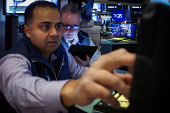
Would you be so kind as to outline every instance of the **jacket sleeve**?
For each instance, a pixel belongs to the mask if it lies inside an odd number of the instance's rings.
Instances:
[[[67,51],[66,51],[68,56],[69,68],[70,79],[75,79],[73,80],[80,78],[85,72],[88,68],[83,68],[85,67],[78,65],[80,64],[77,64],[73,56]]]
[[[30,113],[39,113],[37,112],[50,113],[63,112],[63,113],[67,112],[67,110],[62,104],[60,96],[60,92],[63,86],[68,82],[67,80],[63,81],[46,81],[45,79],[38,77],[33,76],[29,68],[31,66],[29,61],[23,56],[18,54],[12,55],[14,54],[9,54],[1,59],[0,62],[0,91],[3,93],[7,100],[10,104],[17,112]]]

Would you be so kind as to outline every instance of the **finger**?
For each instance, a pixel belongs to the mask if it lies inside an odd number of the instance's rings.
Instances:
[[[84,60],[89,62],[90,60],[90,58],[87,54],[86,56],[86,60]]]
[[[80,59],[76,54],[74,58],[79,61]]]
[[[75,56],[76,63],[77,62],[80,66],[83,62],[84,61],[77,56]]]
[[[134,72],[134,68],[133,70],[134,67],[132,66],[128,66],[128,70],[133,76]]]
[[[73,57],[75,58],[76,63],[80,65],[79,61],[78,56]]]
[[[112,98],[110,98],[106,100],[105,99],[106,103],[111,104],[111,106],[117,109],[120,109],[120,103],[116,100],[118,99]],[[113,95],[112,96],[113,98]]]
[[[126,85],[130,85],[131,87],[133,78],[134,77],[130,74],[124,74],[114,73],[114,75],[118,76],[120,78],[124,81]]]
[[[91,65],[91,67],[101,68],[105,69],[109,71],[113,71],[113,70],[118,68],[122,66],[129,66],[127,67],[132,66],[133,68],[136,58],[136,54],[130,53],[128,52],[124,49],[120,49],[116,50],[110,53],[103,55],[100,57],[99,56],[99,60],[98,60]]]
[[[76,55],[75,58],[79,63],[83,63],[83,60],[81,59]]]
[[[81,87],[83,87],[83,91],[87,92],[87,100],[89,100],[89,102],[91,102],[91,98],[99,98],[106,101],[108,103],[112,105],[112,107],[117,108],[117,109],[120,108],[119,102],[114,97],[111,93],[112,92],[105,87],[97,83],[93,82],[89,82],[89,79],[87,83],[86,81],[85,84]],[[88,99],[88,97],[92,97],[90,98]],[[91,87],[92,86],[94,87]]]
[[[93,80],[98,83],[105,86],[105,87],[109,87],[109,89],[113,91],[113,90],[117,90],[118,92],[122,94],[127,98],[129,98],[130,90],[125,86],[127,86],[125,82],[119,77],[115,75],[114,74],[109,72],[105,70],[100,70],[94,69],[89,72],[96,72],[95,75],[90,73],[89,74],[87,70],[86,74],[91,76],[92,78],[93,76]],[[95,76],[96,75],[98,76]]]

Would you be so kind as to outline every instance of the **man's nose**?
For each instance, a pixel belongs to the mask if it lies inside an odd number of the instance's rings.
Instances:
[[[69,30],[71,32],[75,31],[74,30],[72,26]]]
[[[58,32],[54,26],[51,30],[50,35],[53,36],[57,36],[58,34]]]

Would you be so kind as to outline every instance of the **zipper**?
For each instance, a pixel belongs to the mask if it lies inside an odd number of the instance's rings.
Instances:
[[[47,77],[48,81],[50,81],[50,78],[48,74],[47,73],[47,69],[45,69],[45,70]]]
[[[46,64],[39,61],[39,63],[41,63],[45,65],[50,68],[53,72],[55,76],[55,79],[58,80],[56,76],[56,74],[54,70]],[[48,81],[49,80],[50,80],[49,76],[47,75]],[[46,69],[46,74],[47,74],[47,70]],[[35,62],[37,61],[33,61],[31,62]]]
[[[64,55],[63,58],[61,66],[59,70],[58,77],[59,79],[60,75],[61,69],[63,65],[64,59]]]

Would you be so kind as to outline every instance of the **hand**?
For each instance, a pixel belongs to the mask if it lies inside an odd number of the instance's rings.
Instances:
[[[84,61],[81,59],[76,55],[74,58],[75,58],[76,62],[80,65],[81,65],[85,67],[89,67],[89,64],[90,58],[87,54],[86,56],[86,60]]]
[[[131,74],[119,75],[121,74],[112,73],[114,69],[116,69],[122,66],[129,66],[127,67],[132,69],[130,71],[131,73],[136,59],[136,55],[128,52],[124,49],[120,49],[107,54],[103,55],[96,61],[92,64],[86,72],[80,79],[71,81],[66,84],[63,88],[61,92],[61,97],[64,105],[68,107],[69,106],[76,104],[82,106],[84,106],[90,104],[95,98],[99,98],[104,100],[112,105],[112,107],[116,108],[120,108],[119,102],[111,95],[112,91],[116,90],[127,98],[129,98],[130,90],[127,86],[127,85],[131,85],[133,77]]]

